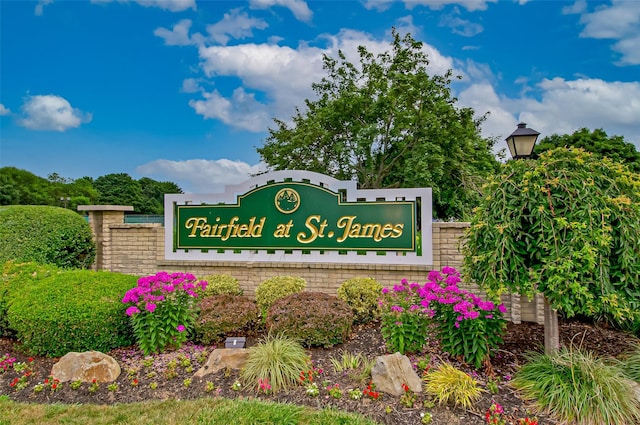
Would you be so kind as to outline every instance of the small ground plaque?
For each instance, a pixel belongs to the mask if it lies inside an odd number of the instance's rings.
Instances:
[[[246,342],[246,337],[227,337],[225,341],[225,348],[245,348]]]

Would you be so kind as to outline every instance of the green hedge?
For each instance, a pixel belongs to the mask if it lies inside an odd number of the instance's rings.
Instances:
[[[120,301],[125,292],[136,285],[137,277],[111,272],[80,270],[69,270],[40,279],[36,279],[20,285],[19,290],[11,290],[7,315],[9,328],[13,330],[28,352],[34,355],[45,355],[57,357],[72,351],[80,352],[94,350],[105,352],[117,347],[132,345],[134,340],[128,318],[125,313],[126,306]]]
[[[88,268],[93,262],[95,258],[95,245],[93,241],[89,225],[85,219],[75,212],[63,208],[48,206],[5,206],[0,208],[0,264],[9,260],[26,261],[32,261],[45,264],[51,264],[66,268]]]

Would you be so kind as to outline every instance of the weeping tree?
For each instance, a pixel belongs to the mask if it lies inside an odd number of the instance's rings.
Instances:
[[[640,322],[640,198],[640,175],[632,172],[627,166],[576,148],[559,148],[543,152],[537,160],[508,161],[499,173],[486,184],[483,190],[484,197],[474,212],[464,248],[464,272],[481,287],[496,294],[508,291],[531,297],[538,292],[545,296],[545,344],[548,351],[556,348],[558,331],[557,322],[548,316],[559,312],[567,318],[580,315],[609,320],[623,326]]]

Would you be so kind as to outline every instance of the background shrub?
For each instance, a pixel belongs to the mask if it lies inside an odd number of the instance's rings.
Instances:
[[[266,321],[267,328],[270,332],[283,333],[300,341],[305,346],[314,346],[329,347],[343,342],[349,334],[353,321],[353,313],[351,309],[345,302],[334,296],[317,292],[300,292],[288,296],[274,302],[267,314]]]
[[[265,313],[274,302],[289,295],[303,291],[306,287],[306,280],[300,277],[284,276],[275,276],[260,283],[256,289],[255,294],[256,301],[262,313]]]
[[[29,263],[18,262],[13,260],[10,260],[2,264],[2,273],[0,277],[0,336],[15,336],[15,332],[9,327],[7,316],[7,312],[11,299],[11,293],[20,289],[22,286],[31,281],[44,278],[48,276],[63,272],[58,267],[51,265],[44,265],[31,262]]]
[[[251,331],[259,323],[259,311],[256,304],[252,299],[243,296],[223,294],[203,298],[199,303],[200,310],[194,326],[195,333],[195,337],[200,343],[209,345],[219,340],[225,336],[230,336]]]
[[[354,313],[354,323],[367,323],[380,317],[380,311],[378,301],[381,296],[382,285],[374,279],[370,277],[359,277],[350,279],[343,282],[337,291],[338,297],[347,303],[352,309]]]
[[[93,262],[95,258],[95,245],[93,241],[89,225],[83,217],[76,213],[67,209],[49,206],[8,206],[0,208],[0,263],[11,259],[21,261],[33,261],[39,263],[56,265],[65,268],[88,268]]]
[[[215,274],[206,276],[200,279],[208,282],[206,289],[199,294],[199,296],[203,297],[226,294],[231,295],[243,295],[243,291],[240,287],[238,280],[234,277],[228,274]]]
[[[9,326],[14,330],[27,351],[34,355],[44,355],[58,357],[73,351],[79,352],[93,350],[106,352],[114,348],[133,344],[134,339],[128,318],[125,313],[126,306],[121,302],[122,294],[136,285],[137,277],[111,272],[80,270],[70,270],[31,281],[12,292],[7,314]]]

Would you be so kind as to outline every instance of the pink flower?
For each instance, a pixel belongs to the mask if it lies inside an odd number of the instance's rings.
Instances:
[[[177,328],[178,332],[182,333],[183,332],[186,330],[185,326],[181,325],[178,325]]]
[[[156,305],[156,304],[150,302],[146,304],[145,309],[151,313],[153,313],[157,306]]]
[[[505,306],[503,305],[505,304],[500,304],[498,307],[499,311],[504,314],[505,312],[506,314],[507,310]]]
[[[140,312],[140,311],[136,306],[132,306],[126,309],[126,315],[130,317]]]

